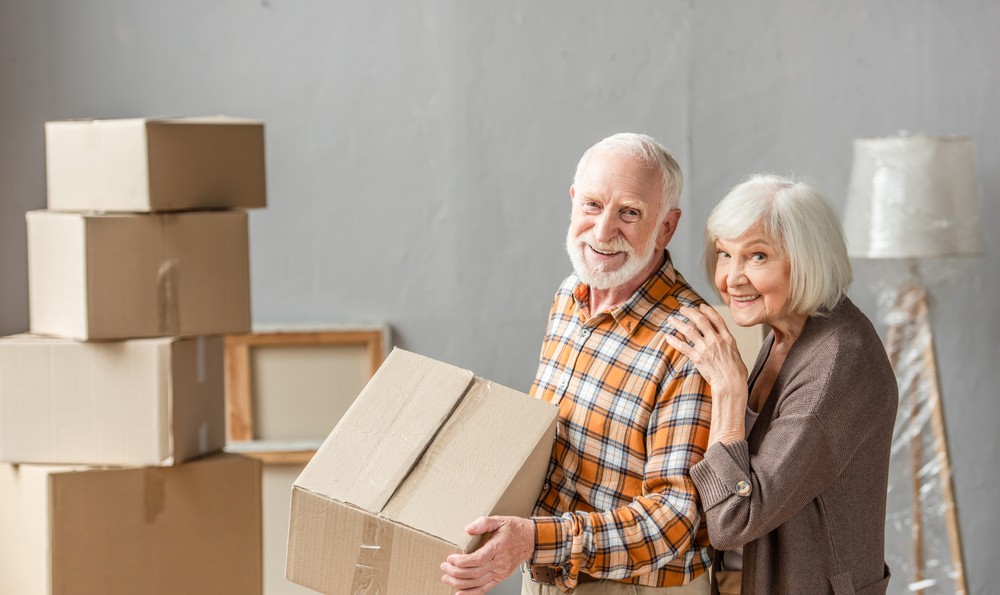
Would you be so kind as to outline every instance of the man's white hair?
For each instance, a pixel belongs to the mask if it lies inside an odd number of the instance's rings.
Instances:
[[[636,133],[617,133],[602,140],[590,147],[580,159],[573,180],[574,184],[594,151],[609,151],[615,154],[632,157],[647,167],[659,171],[661,186],[661,217],[665,217],[671,210],[678,208],[680,195],[683,187],[683,175],[676,161],[663,146],[648,135]]]

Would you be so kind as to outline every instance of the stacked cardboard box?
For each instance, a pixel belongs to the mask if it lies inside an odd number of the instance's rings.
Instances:
[[[28,212],[30,333],[0,339],[0,593],[38,594],[89,593],[189,593],[252,594],[261,592],[260,462],[220,452],[226,440],[222,334],[250,331],[247,209],[265,206],[263,124],[255,121],[219,117],[49,122],[46,126],[48,210]]]

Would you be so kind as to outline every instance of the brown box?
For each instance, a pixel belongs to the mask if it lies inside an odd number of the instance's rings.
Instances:
[[[214,117],[104,120],[75,120],[47,122],[45,126],[48,209],[54,210],[128,212],[164,211],[222,208],[258,208],[266,205],[264,127],[259,121],[218,116]]]
[[[259,461],[234,455],[218,455],[175,467],[105,468],[0,464],[0,593],[23,595],[171,595],[181,594],[258,595],[262,592],[261,547],[261,490]]]
[[[84,342],[30,335],[0,337],[0,460],[21,463],[56,463],[110,465],[169,465],[222,449],[225,443],[223,344],[221,337],[139,339],[113,342]]]
[[[31,211],[26,214],[28,239],[30,327],[32,332],[78,339],[121,339],[160,336],[225,334],[250,331],[248,228],[246,212],[233,210],[155,214],[129,214],[105,215]]]
[[[463,531],[467,524],[483,514],[529,516],[541,490],[550,457],[557,416],[557,407],[472,375],[469,371],[397,349],[392,352],[296,480],[293,487],[286,578],[325,594],[381,593],[452,594],[452,590],[441,582],[440,565],[450,553],[473,551],[480,542]]]

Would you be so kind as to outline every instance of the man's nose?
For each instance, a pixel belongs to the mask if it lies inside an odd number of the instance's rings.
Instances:
[[[599,242],[608,242],[618,234],[617,223],[611,210],[605,210],[598,216],[593,228],[595,239]]]

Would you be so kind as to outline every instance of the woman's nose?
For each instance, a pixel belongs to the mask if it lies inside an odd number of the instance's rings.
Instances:
[[[727,276],[727,284],[731,287],[739,286],[745,283],[746,279],[743,263],[738,262],[734,259],[732,259],[729,265],[729,270]]]

